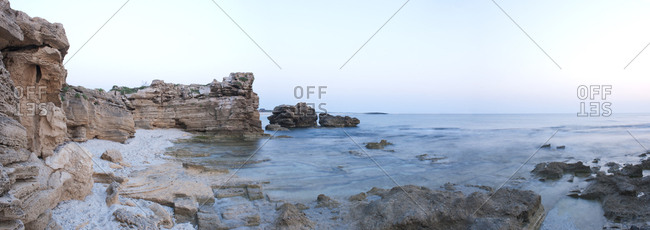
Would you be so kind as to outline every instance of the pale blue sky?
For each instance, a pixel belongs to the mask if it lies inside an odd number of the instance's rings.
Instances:
[[[539,44],[561,66],[562,71],[550,60],[489,0],[448,1],[412,0],[340,71],[341,65],[405,2],[396,0],[354,1],[263,1],[241,0],[217,1],[269,54],[283,69],[277,68],[210,0],[176,1],[131,0],[66,66],[69,72],[68,84],[107,89],[113,85],[140,86],[143,82],[158,79],[176,83],[207,83],[226,76],[231,72],[253,72],[257,78],[253,88],[260,96],[260,107],[271,108],[276,105],[297,103],[292,92],[295,86],[327,86],[327,94],[320,100],[306,100],[315,103],[326,103],[327,110],[356,112],[379,111],[399,113],[577,113],[579,108],[575,89],[582,84],[612,84],[613,88],[610,100],[614,113],[650,112],[650,49],[643,53],[626,70],[622,69],[650,40],[650,2],[632,1],[557,0],[547,1],[497,1]],[[64,24],[71,46],[67,59],[125,2],[114,0],[20,0],[11,2],[12,8]]]

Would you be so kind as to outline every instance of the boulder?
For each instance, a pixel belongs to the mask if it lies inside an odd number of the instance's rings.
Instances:
[[[591,174],[591,168],[585,165],[580,161],[574,163],[555,162],[545,163],[540,163],[536,165],[534,170],[531,172],[544,180],[549,179],[555,180],[561,178],[565,173],[569,173],[573,174],[577,176],[587,176]]]
[[[109,207],[114,204],[119,204],[119,183],[115,182],[112,182],[108,187],[106,190],[106,192],[107,196],[105,200],[107,205]]]
[[[271,116],[267,117],[271,124],[276,124],[282,127],[287,128],[299,128],[314,127],[316,126],[317,116],[315,110],[304,102],[300,102],[294,106],[288,105],[284,105],[276,106],[273,111]]]
[[[122,154],[117,150],[113,149],[108,149],[102,154],[100,158],[108,161],[120,164],[123,160]]]
[[[284,203],[278,210],[279,214],[275,221],[275,229],[286,230],[303,230],[314,229],[315,223],[308,218],[305,214],[294,205],[289,203]]]
[[[355,127],[360,123],[359,119],[353,117],[345,116],[333,116],[329,114],[325,113],[320,113],[319,116],[319,121],[320,126],[327,127]]]

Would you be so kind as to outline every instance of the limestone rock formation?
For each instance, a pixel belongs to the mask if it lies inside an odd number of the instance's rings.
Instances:
[[[319,124],[324,127],[355,127],[360,123],[359,119],[353,117],[345,116],[333,116],[327,113],[320,113],[319,116]]]
[[[135,134],[135,124],[130,109],[132,108],[125,96],[115,92],[105,92],[102,90],[92,90],[81,87],[77,87],[64,85],[61,91],[60,96],[67,120],[68,137],[75,141],[82,142],[94,138],[114,141],[119,142],[124,142]]]
[[[287,128],[298,128],[315,127],[317,119],[318,118],[314,108],[307,105],[307,103],[301,102],[294,106],[288,105],[284,105],[276,106],[273,111],[271,116],[267,117],[271,124],[276,124],[282,127]]]
[[[408,185],[401,187],[395,187],[389,190],[374,189],[367,193],[381,197],[368,203],[364,202],[353,208],[353,218],[358,220],[357,225],[358,229],[538,229],[542,222],[545,215],[540,196],[531,191],[526,191],[507,189],[502,189],[497,192],[488,200],[489,194],[478,192],[466,195],[459,191],[436,191],[423,187]]]
[[[0,0],[0,50],[2,50],[0,67],[0,229],[34,229],[57,228],[56,224],[51,221],[52,209],[61,201],[72,199],[82,199],[92,191],[92,163],[89,153],[74,143],[59,146],[65,141],[66,125],[66,118],[60,107],[59,92],[67,74],[61,62],[69,46],[63,27],[59,24],[52,24],[41,18],[32,18],[22,12],[11,10],[8,0]]]
[[[7,103],[0,106],[0,110],[21,123],[26,130],[27,140],[27,149],[35,152],[39,156],[47,157],[53,154],[53,149],[64,141],[66,129],[65,124],[65,117],[59,107],[61,103],[58,94],[67,76],[67,72],[63,66],[62,61],[69,47],[62,24],[51,23],[41,18],[32,18],[23,12],[12,10],[7,0],[1,0],[0,5],[5,8],[0,9],[0,50],[2,50],[2,60],[7,69],[0,71],[4,75],[8,70],[13,86],[7,89],[14,92],[14,97],[3,95]],[[13,105],[15,109],[7,108]],[[6,83],[3,87],[9,87]],[[19,99],[21,103],[16,103]]]
[[[263,133],[258,109],[259,98],[252,88],[254,77],[252,73],[231,73],[229,77],[225,77],[222,82],[214,81],[206,85],[182,85],[167,83],[160,80],[154,80],[150,86],[131,94],[127,94],[128,99],[134,107],[133,114],[136,127],[148,129],[157,128],[179,128],[191,131],[197,131],[228,135],[259,135]]]

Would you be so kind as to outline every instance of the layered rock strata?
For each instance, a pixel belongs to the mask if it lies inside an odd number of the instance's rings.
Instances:
[[[148,129],[157,128],[178,128],[190,131],[198,131],[229,135],[245,135],[249,134],[258,135],[263,133],[258,110],[259,98],[252,88],[254,77],[252,73],[231,73],[229,77],[225,77],[222,82],[216,80],[206,85],[182,85],[167,83],[160,80],[154,80],[150,86],[127,95],[128,99],[134,108],[133,115],[136,127]]]
[[[0,47],[2,59],[0,65],[0,229],[35,229],[56,228],[56,224],[51,221],[51,209],[61,201],[72,199],[82,199],[89,194],[93,183],[92,176],[92,162],[89,153],[74,143],[59,146],[64,142],[66,133],[66,119],[61,107],[59,92],[67,74],[61,63],[69,46],[62,25],[48,22],[40,18],[32,18],[23,12],[12,10],[7,0],[0,0]]]
[[[67,120],[68,137],[73,141],[82,142],[94,138],[114,141],[119,142],[124,142],[135,134],[135,125],[131,109],[133,109],[126,97],[114,91],[106,92],[103,90],[93,90],[82,87],[77,87],[65,85],[61,92],[62,107],[65,113]]]

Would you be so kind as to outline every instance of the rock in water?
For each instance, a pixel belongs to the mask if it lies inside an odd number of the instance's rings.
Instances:
[[[378,193],[381,198],[368,203],[360,203],[352,209],[352,218],[357,219],[356,227],[360,229],[538,229],[543,221],[545,213],[541,201],[541,197],[533,192],[508,189],[501,189],[488,200],[489,194],[476,192],[466,196],[462,192],[448,191],[434,191],[424,187],[409,185],[401,187],[395,187],[388,191]],[[369,191],[369,195],[378,191]],[[486,201],[485,205],[481,205]]]
[[[304,102],[300,102],[294,106],[288,105],[284,105],[276,106],[273,111],[272,115],[268,117],[270,124],[276,124],[282,127],[287,128],[300,128],[315,127],[318,118],[314,108],[310,107]]]
[[[283,127],[277,124],[268,124],[265,128],[266,130],[271,131],[289,131],[289,129]]]
[[[340,116],[333,116],[329,114],[325,113],[320,113],[319,116],[319,124],[324,127],[355,127],[360,123],[359,119],[353,117],[345,116],[346,117]]]
[[[386,140],[382,140],[379,142],[371,142],[367,143],[365,147],[369,149],[384,149],[384,147],[388,145],[392,145],[392,143],[391,143]]]
[[[231,73],[229,77],[225,77],[222,82],[215,81],[206,85],[182,85],[167,83],[160,80],[154,80],[149,87],[144,87],[140,89],[132,89],[116,88],[112,90],[125,94],[133,108],[133,115],[136,127],[148,129],[157,128],[178,128],[190,131],[198,131],[226,135],[263,135],[258,109],[259,99],[252,87],[254,79],[253,73]]]
[[[574,163],[555,162],[545,163],[540,163],[536,165],[532,173],[544,179],[559,179],[566,173],[571,173],[577,176],[587,176],[591,174],[591,168],[585,165],[580,161]]]

